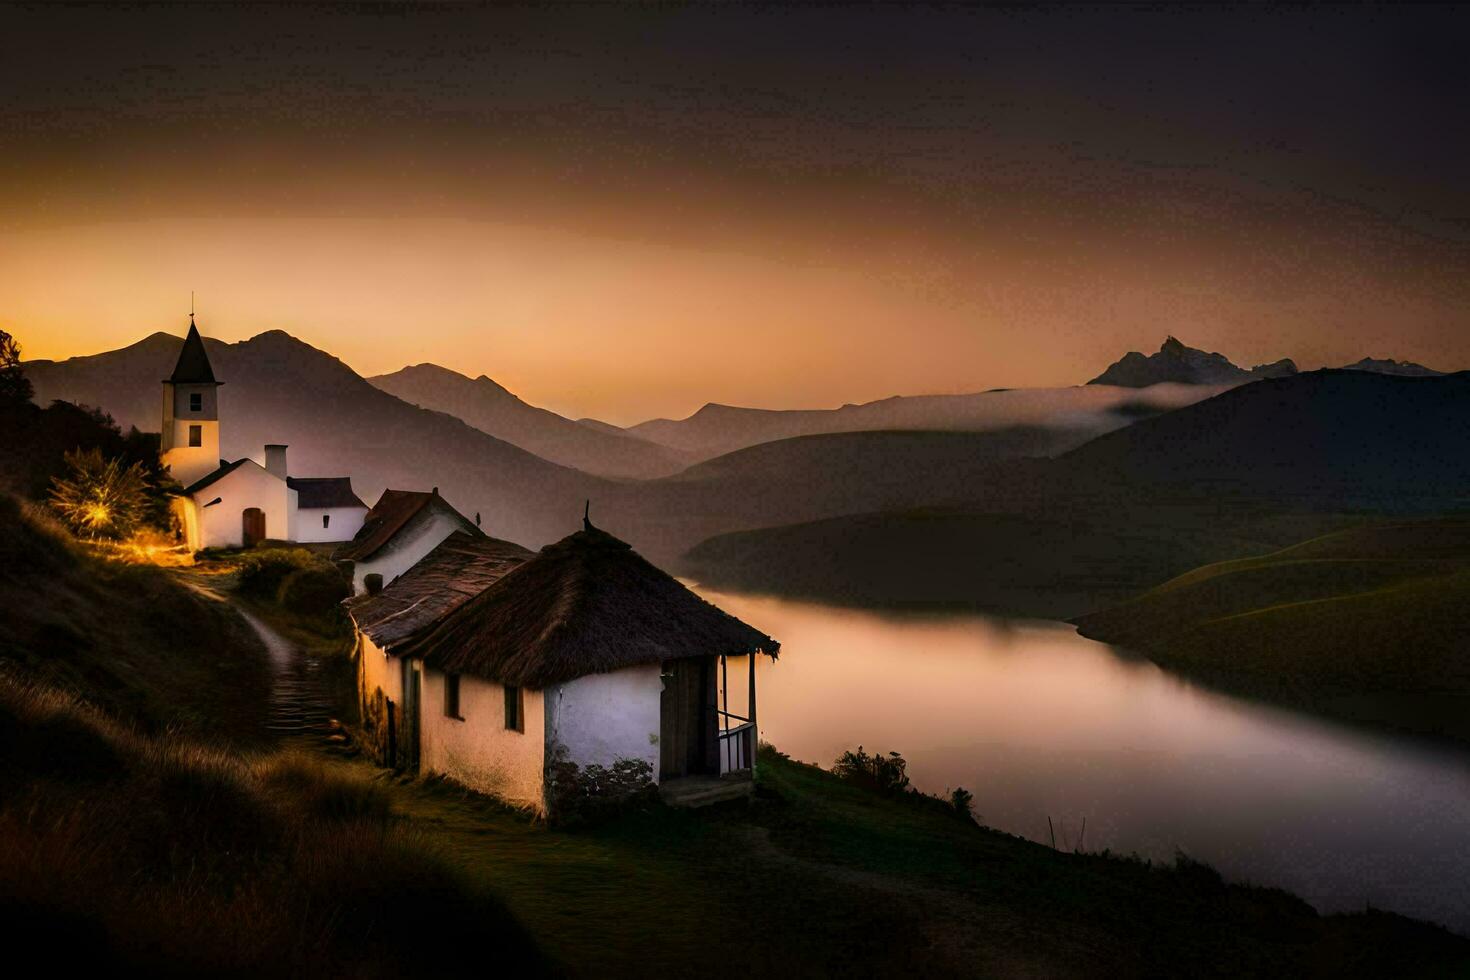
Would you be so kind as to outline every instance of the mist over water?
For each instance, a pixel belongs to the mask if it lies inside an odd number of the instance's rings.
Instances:
[[[782,641],[781,659],[758,664],[758,705],[761,736],[795,758],[827,766],[848,748],[902,752],[916,787],[931,793],[962,785],[973,792],[982,823],[1047,844],[1051,817],[1059,845],[1171,859],[1176,849],[1217,866],[1228,878],[1289,889],[1325,912],[1382,908],[1470,931],[1470,753],[1350,728],[1201,689],[1144,660],[1084,638],[1060,623],[1009,623],[980,615],[940,616],[881,613],[700,589],[706,598]],[[730,661],[731,708],[744,708],[746,664]]]

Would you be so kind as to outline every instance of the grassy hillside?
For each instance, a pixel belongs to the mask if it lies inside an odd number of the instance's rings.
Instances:
[[[186,588],[164,570],[148,565],[106,560],[85,552],[38,508],[0,494],[0,609],[0,659],[11,672],[77,693],[109,713],[153,733],[172,729],[194,736],[245,744],[259,743],[270,682],[268,668],[260,641],[231,610]]]
[[[389,976],[457,970],[469,965],[462,944],[418,941],[421,936],[464,935],[492,945],[501,961],[541,974],[535,948],[495,900],[465,880],[390,813],[386,797],[369,784],[331,777],[309,758],[286,755],[252,758],[202,747],[183,738],[150,738],[53,689],[5,677],[0,680],[0,939],[12,950],[29,950],[61,968],[118,971],[125,975]]]
[[[265,732],[271,676],[258,638],[226,605],[200,595],[160,567],[103,559],[79,547],[37,510],[0,494],[0,718],[0,937],[9,949],[32,951],[58,966],[165,975],[266,975],[378,976],[464,968],[463,947],[436,943],[421,951],[418,937],[441,929],[487,937],[512,965],[524,960],[539,974],[540,956],[497,902],[456,872],[390,813],[386,798],[369,784],[331,778],[312,760],[279,754]]]
[[[1353,718],[1396,724],[1407,729],[1470,738],[1470,520],[1383,524],[1341,531],[1260,557],[1212,564],[1184,574],[1128,602],[1078,619],[1083,635],[1139,650],[1170,668],[1234,689]]]
[[[1382,913],[1325,917],[1283,892],[1226,884],[1209,868],[1188,861],[1167,865],[1058,851],[957,819],[952,810],[908,797],[879,795],[764,748],[760,754],[757,797],[750,806],[691,812],[654,807],[573,831],[544,829],[486,802],[432,782],[390,787],[393,801],[455,865],[484,880],[544,949],[572,975],[682,975],[708,970],[714,955],[722,976],[1452,976],[1470,964],[1470,944],[1439,929]]]

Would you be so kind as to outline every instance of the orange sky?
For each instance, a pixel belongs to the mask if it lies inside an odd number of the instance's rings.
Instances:
[[[1089,38],[1090,25],[1029,24],[1008,42],[1000,22],[936,24],[932,34],[891,40],[892,23],[829,50],[802,41],[832,25],[753,14],[743,56],[731,51],[730,24],[702,10],[581,30],[492,9],[404,22],[317,11],[331,23],[276,33],[244,19],[231,28],[185,10],[154,11],[183,25],[67,11],[33,29],[57,41],[0,49],[0,87],[19,94],[0,107],[0,326],[18,335],[28,357],[58,358],[126,345],[158,329],[182,333],[191,288],[207,334],[233,341],[276,327],[339,356],[365,376],[428,360],[473,375],[485,372],[527,400],[572,415],[622,422],[688,414],[709,400],[764,407],[821,407],[906,393],[1082,383],[1128,349],[1154,350],[1169,333],[1244,364],[1294,357],[1304,368],[1372,355],[1415,359],[1443,369],[1470,368],[1470,249],[1456,220],[1462,197],[1436,197],[1430,151],[1378,137],[1402,117],[1398,103],[1342,107],[1337,131],[1288,126],[1271,107],[1290,100],[1305,120],[1338,110],[1316,101],[1312,80],[1332,67],[1283,49],[1262,65],[1219,64],[1182,47],[1176,64],[1096,62],[1086,49],[1034,51],[1032,28]],[[188,29],[209,38],[208,59],[178,64],[172,39]],[[1248,90],[1260,74],[1302,72],[1282,92]],[[1359,144],[1410,154],[1414,179],[1397,180],[1403,162],[1357,150]],[[1216,96],[1221,71],[1246,71],[1228,97]],[[1148,53],[1175,51],[1145,36],[1130,39]]]

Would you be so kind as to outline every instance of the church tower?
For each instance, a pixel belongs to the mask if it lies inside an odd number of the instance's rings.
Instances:
[[[218,388],[222,383],[215,380],[202,340],[191,313],[190,327],[172,376],[163,381],[164,390],[161,440],[162,462],[170,468],[173,478],[186,487],[216,470],[220,466],[219,439]]]

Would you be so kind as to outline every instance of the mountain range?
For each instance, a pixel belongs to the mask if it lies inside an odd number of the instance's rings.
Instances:
[[[574,422],[548,410],[528,404],[484,374],[474,379],[427,362],[368,379],[373,385],[413,405],[453,415],[471,425],[548,460],[598,475],[616,478],[650,479],[678,472],[692,461],[692,457],[678,450],[646,441],[610,425],[595,427]]]
[[[1087,384],[1140,388],[1166,383],[1215,386],[1236,385],[1262,379],[1287,377],[1300,373],[1297,365],[1288,358],[1246,369],[1236,365],[1222,354],[1189,347],[1170,335],[1155,354],[1145,355],[1137,351],[1130,351]],[[1412,376],[1437,376],[1443,373],[1411,362],[1366,357],[1344,369],[1376,373]]]
[[[1071,541],[1093,541],[1089,554],[1072,553],[1073,569],[1095,567],[1116,588],[1135,588],[1245,546],[1291,542],[1234,530],[1210,508],[1238,498],[1254,509],[1439,506],[1461,500],[1470,481],[1470,375],[1411,377],[1358,369],[1300,373],[1244,385],[1158,384],[1142,390],[1108,385],[895,398],[827,411],[771,411],[711,406],[681,422],[646,423],[626,431],[569,420],[523,402],[495,383],[425,365],[368,381],[337,359],[278,330],[235,344],[205,340],[222,388],[222,453],[230,458],[259,454],[265,442],[288,442],[291,471],[302,476],[350,475],[360,496],[372,501],[383,488],[424,489],[435,486],[466,515],[482,514],[486,531],[534,547],[560,537],[579,523],[583,502],[592,499],[594,520],[661,562],[674,563],[702,541],[727,536],[683,568],[719,581],[722,567],[756,569],[772,585],[817,560],[783,530],[779,548],[756,547],[771,528],[826,523],[804,546],[842,555],[849,574],[885,560],[842,523],[877,514],[890,555],[928,539],[911,560],[922,562],[962,543],[987,560],[945,581],[974,584],[1010,575],[1019,589],[1029,566],[1044,589]],[[157,429],[160,389],[182,341],[161,332],[120,350],[58,362],[25,362],[39,402],[57,398],[104,408],[124,426]],[[999,515],[1011,521],[999,540],[965,531]],[[384,389],[463,413],[477,423],[414,404]],[[895,519],[916,509],[949,514],[943,521]],[[1184,532],[1171,506],[1193,507]],[[1116,558],[1150,538],[1131,565]],[[563,463],[574,458],[603,472],[600,476]],[[910,566],[899,571],[913,586],[923,578]],[[1011,529],[1026,526],[1035,532],[1011,540]],[[954,570],[935,557],[934,574]]]

